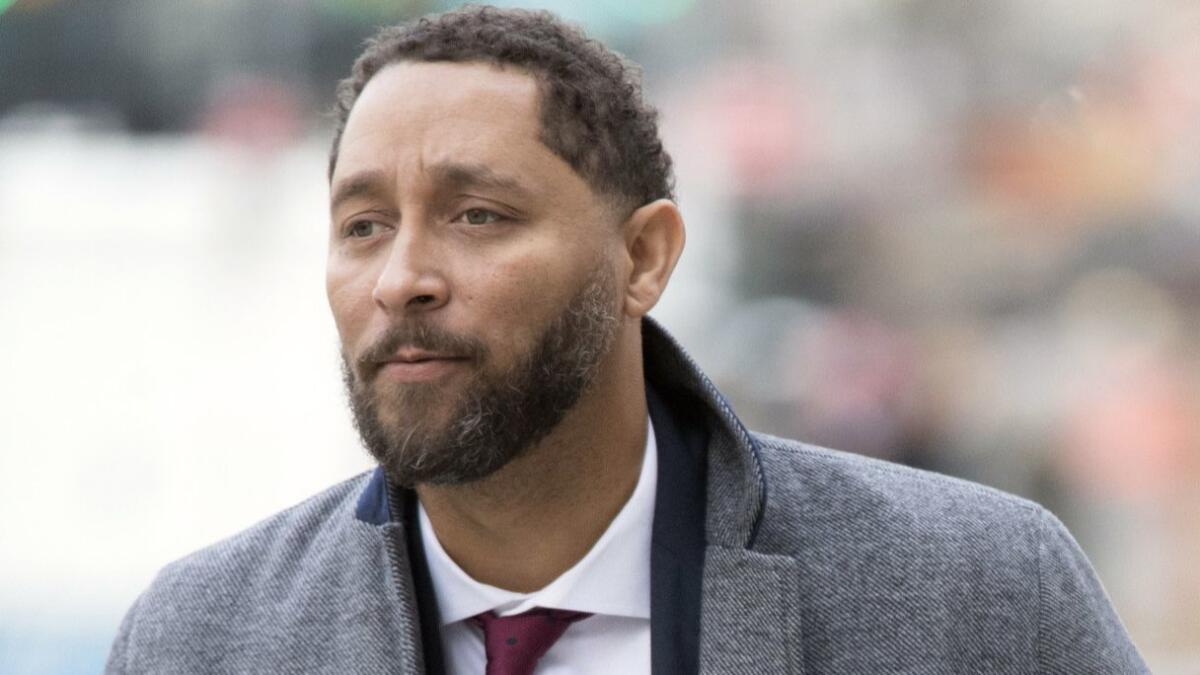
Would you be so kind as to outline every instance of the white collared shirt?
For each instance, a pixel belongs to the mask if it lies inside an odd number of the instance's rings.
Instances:
[[[447,554],[438,541],[423,505],[419,507],[420,530],[441,620],[441,637],[447,675],[482,675],[486,662],[482,630],[467,620],[490,609],[504,617],[539,607],[587,612],[594,615],[572,625],[539,661],[535,675],[599,674],[650,675],[650,565],[652,528],[657,480],[657,449],[653,428],[648,419],[647,441],[640,476],[631,496],[587,554],[581,560],[541,590],[523,595],[481,583],[468,576]]]

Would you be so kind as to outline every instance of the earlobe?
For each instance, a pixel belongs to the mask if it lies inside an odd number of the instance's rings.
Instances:
[[[665,289],[683,249],[685,241],[685,229],[682,217],[675,203],[667,199],[660,199],[636,209],[625,223],[625,245],[630,264],[625,301],[625,313],[635,319],[644,316],[655,306]]]

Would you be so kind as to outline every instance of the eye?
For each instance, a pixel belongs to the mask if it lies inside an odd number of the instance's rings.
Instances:
[[[379,224],[373,221],[367,220],[356,220],[349,224],[345,231],[345,236],[349,238],[366,238],[375,234]]]
[[[469,224],[474,225],[483,225],[495,222],[501,219],[501,216],[495,212],[480,208],[472,208],[466,210],[461,214],[460,218]]]

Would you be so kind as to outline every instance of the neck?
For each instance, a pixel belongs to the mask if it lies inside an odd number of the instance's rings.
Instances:
[[[479,582],[516,592],[532,592],[543,588],[585,556],[629,498],[639,479],[646,441],[647,415],[641,357],[640,328],[636,324],[619,336],[599,375],[553,432],[493,475],[470,484],[448,486],[420,485],[416,490],[444,550],[468,574]]]

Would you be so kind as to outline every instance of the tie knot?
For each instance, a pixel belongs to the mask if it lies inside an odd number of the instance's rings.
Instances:
[[[572,623],[590,617],[590,613],[540,608],[535,609],[516,615],[501,617],[490,611],[471,618],[471,622],[483,629],[487,662],[486,675],[530,675],[537,662],[561,636]]]

